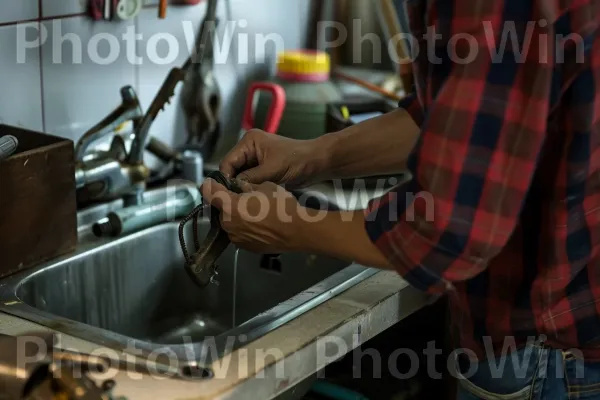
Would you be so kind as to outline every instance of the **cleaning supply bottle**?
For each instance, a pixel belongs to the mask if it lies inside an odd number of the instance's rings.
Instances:
[[[310,139],[318,137],[326,133],[328,104],[342,101],[342,93],[335,84],[330,81],[330,59],[328,53],[309,50],[286,51],[278,55],[277,75],[271,80],[285,89],[286,99],[285,110],[276,134],[297,139]],[[270,93],[261,93],[255,112],[255,119],[259,127],[265,121],[271,101]]]

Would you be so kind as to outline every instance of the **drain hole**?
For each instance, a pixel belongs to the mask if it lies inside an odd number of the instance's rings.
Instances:
[[[197,365],[186,365],[181,369],[181,373],[184,378],[199,380],[202,379],[209,379],[213,377],[213,372],[208,368],[204,368]]]
[[[263,255],[260,262],[260,268],[271,271],[281,273],[282,271],[282,263],[279,255]]]

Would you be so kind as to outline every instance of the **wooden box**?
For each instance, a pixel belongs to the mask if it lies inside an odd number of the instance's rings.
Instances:
[[[19,145],[16,152],[10,157],[0,162],[0,278],[31,267],[53,258],[73,251],[77,243],[77,209],[75,193],[75,178],[74,145],[72,141],[40,133],[0,124],[0,136],[11,135],[18,139]]]

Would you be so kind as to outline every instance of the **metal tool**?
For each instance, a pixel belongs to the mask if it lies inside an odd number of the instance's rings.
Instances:
[[[134,129],[138,126],[143,115],[137,95],[132,87],[128,86],[121,89],[122,104],[103,120],[83,135],[75,147],[77,165],[75,173],[76,187],[86,201],[112,200],[121,196],[128,205],[141,205],[141,194],[145,188],[146,182],[150,174],[149,170],[143,163],[143,152],[132,154],[134,145],[139,135],[137,128],[132,140],[132,147],[128,153],[124,137],[115,134],[115,130],[124,123],[129,121],[133,123]],[[87,150],[93,143],[109,135],[113,135],[111,146],[108,152],[95,152],[91,153]]]
[[[214,45],[216,30],[218,25],[217,12],[217,0],[210,0],[208,4],[207,13],[202,23],[200,34],[196,44],[197,52],[196,57],[200,57],[198,62],[194,63],[187,68],[186,77],[182,90],[181,97],[182,107],[185,115],[186,127],[188,131],[188,142],[186,148],[198,151],[206,158],[210,157],[221,131],[220,115],[222,106],[221,94],[214,70]]]
[[[270,133],[276,134],[280,124],[286,105],[286,94],[284,88],[277,84],[268,82],[258,82],[252,84],[248,92],[242,124],[242,130],[240,134],[240,138],[249,130],[256,127],[254,116],[254,105],[255,95],[260,91],[271,92],[272,100],[264,125],[263,130]]]
[[[168,0],[160,0],[159,5],[159,18],[161,19],[165,19],[168,5]]]
[[[186,150],[183,154],[183,158],[181,166],[181,177],[186,180],[193,182],[197,185],[201,185],[204,179],[204,165],[202,155],[198,152],[191,150]]]
[[[205,167],[204,160],[201,153],[196,150],[185,150],[181,152],[174,149],[158,139],[154,138],[150,138],[146,149],[166,164],[153,178],[157,181],[161,181],[169,178],[175,175],[180,177],[185,180],[193,182],[198,185],[201,185],[204,179],[204,171]]]
[[[203,64],[206,51],[212,51],[212,40],[214,31],[211,27],[210,20],[216,20],[216,12],[217,0],[209,0],[207,11],[207,15],[202,25],[202,29],[194,51],[190,57],[182,67],[178,68],[174,68],[170,71],[136,130],[136,134],[127,161],[131,164],[141,163],[143,159],[143,155],[146,145],[150,128],[159,113],[170,101],[178,84],[184,81],[189,82],[188,75],[194,66],[198,64]],[[203,154],[207,158],[210,154],[205,153],[206,150],[201,142],[199,148],[204,149]],[[207,49],[209,42],[211,49]]]
[[[110,364],[100,358],[77,353],[68,352],[54,348],[53,335],[33,333],[29,335],[18,337],[0,334],[0,398],[10,400],[113,400],[111,392],[115,385],[114,381],[107,381],[98,386],[87,374],[91,371],[105,372]]]
[[[17,138],[11,135],[7,135],[0,138],[0,161],[1,161],[11,156],[16,150],[18,146],[18,142]]]
[[[128,234],[166,222],[175,220],[183,217],[189,214],[200,202],[200,193],[196,185],[191,184],[175,188],[169,188],[164,196],[154,201],[146,201],[144,204],[112,211],[105,217],[96,222],[92,227],[93,233],[98,237],[107,236],[111,236],[115,237]]]
[[[108,136],[113,134],[121,125],[129,121],[133,121],[134,125],[138,123],[144,115],[137,95],[134,89],[130,86],[124,86],[120,91],[122,102],[119,106],[101,121],[85,133],[78,141],[75,147],[75,156],[77,161],[84,161],[84,157],[88,154],[88,148],[95,142]]]
[[[104,0],[104,19],[108,21],[111,19],[111,4],[112,0]]]
[[[94,20],[98,21],[104,18],[104,14],[105,6],[107,0],[89,0],[88,7],[88,12],[91,18]]]
[[[179,239],[185,261],[185,268],[192,280],[200,287],[204,287],[212,283],[217,284],[218,268],[217,261],[222,254],[231,243],[227,234],[222,228],[220,221],[220,211],[214,207],[208,205],[202,201],[189,215],[182,220],[179,226]],[[242,190],[235,180],[226,178],[221,172],[215,171],[206,176],[225,186],[230,191],[241,194]],[[210,212],[211,227],[204,241],[201,244],[198,235],[198,228],[199,218],[205,215],[206,211]],[[191,221],[193,224],[193,238],[195,249],[193,256],[190,256],[185,240],[184,233],[185,225]]]
[[[124,20],[130,20],[134,18],[141,12],[143,5],[143,0],[118,0],[115,12],[119,19]]]

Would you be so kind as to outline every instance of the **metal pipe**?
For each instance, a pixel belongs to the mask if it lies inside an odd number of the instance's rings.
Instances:
[[[114,237],[127,234],[165,222],[178,219],[186,215],[192,211],[196,205],[200,204],[200,192],[196,187],[192,186],[178,187],[174,192],[167,191],[165,199],[149,204],[143,204],[138,206],[128,207],[110,213],[105,217],[94,224],[92,228],[94,234],[99,237],[106,236],[112,236]]]

